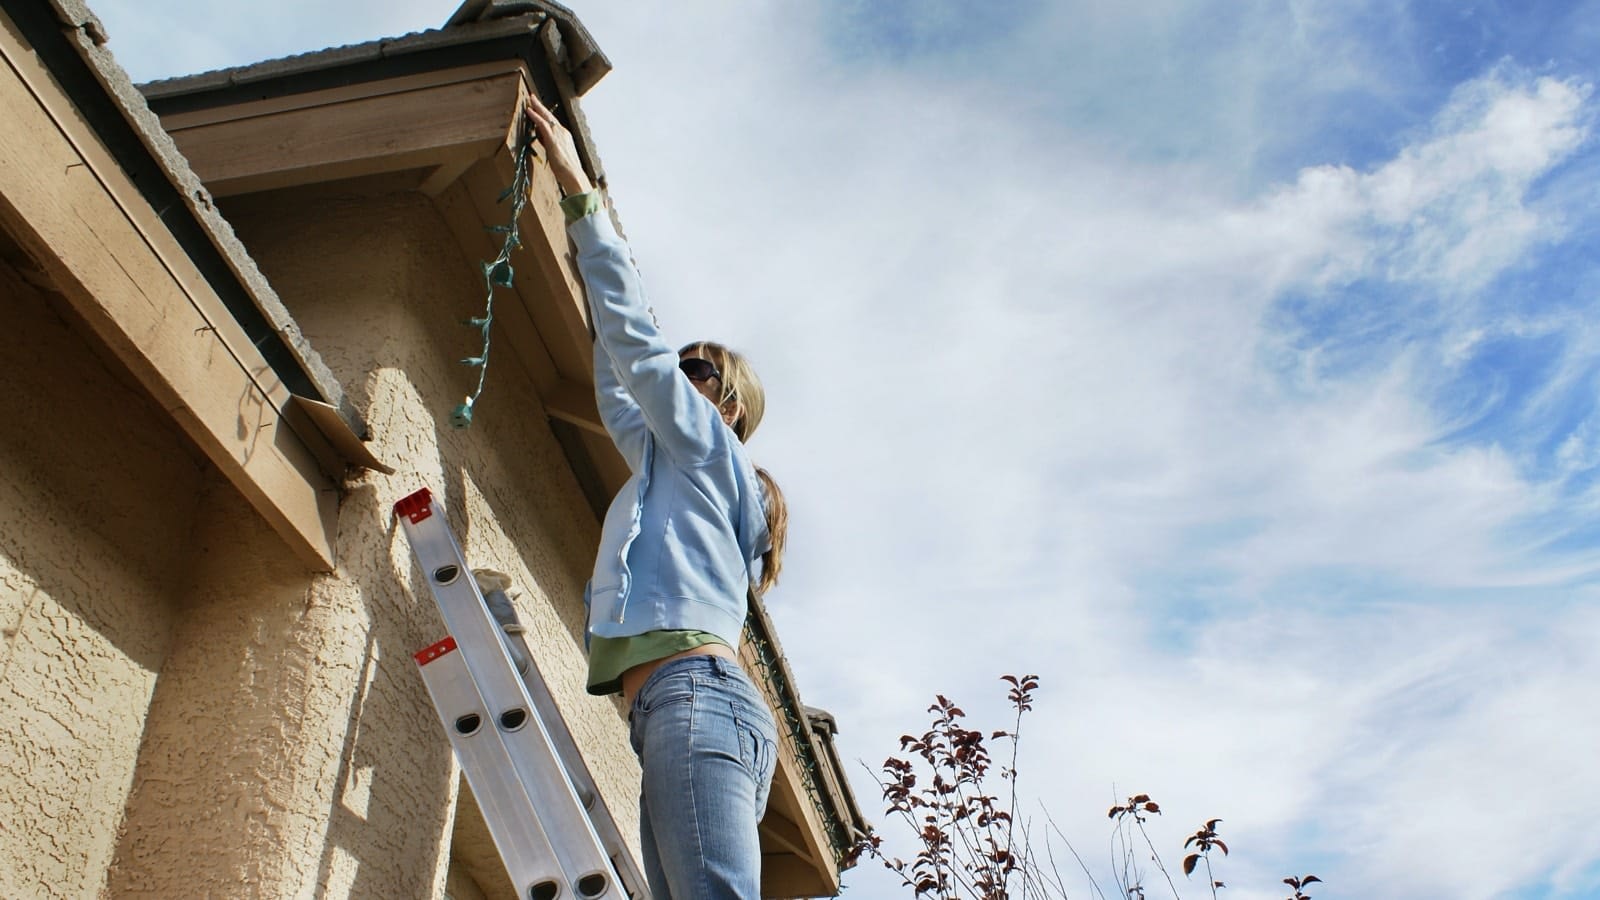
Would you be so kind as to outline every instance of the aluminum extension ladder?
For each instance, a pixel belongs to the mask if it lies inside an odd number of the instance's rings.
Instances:
[[[425,487],[395,503],[394,510],[441,613],[449,636],[415,654],[423,679],[519,897],[528,900],[618,900],[649,897],[641,877],[535,664],[504,632],[521,630],[495,617],[440,507]],[[494,595],[504,584],[489,588],[503,616],[512,615],[508,597]]]

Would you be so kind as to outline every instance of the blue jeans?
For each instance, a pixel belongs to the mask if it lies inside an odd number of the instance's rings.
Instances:
[[[663,664],[640,688],[630,712],[630,738],[643,770],[640,812],[643,865],[654,900],[754,900],[760,896],[760,850],[757,825],[765,809],[776,760],[776,729],[764,697],[736,663],[717,656],[689,656]]]

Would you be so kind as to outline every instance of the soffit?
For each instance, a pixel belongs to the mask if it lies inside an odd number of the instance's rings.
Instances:
[[[544,15],[524,15],[519,18],[464,25],[390,42],[377,42],[145,86],[164,126],[212,194],[224,198],[294,190],[352,190],[364,184],[424,193],[451,227],[466,259],[494,259],[510,212],[502,194],[513,183],[522,99],[534,89],[573,126],[584,162],[597,182],[605,180],[570,78],[560,62],[570,53],[556,21]],[[510,348],[543,399],[563,447],[598,516],[628,475],[594,410],[587,311],[566,238],[559,191],[548,168],[538,163],[520,226],[522,244],[511,255],[515,276],[508,295],[496,299],[494,332],[498,347]],[[515,365],[502,350],[495,365]]]

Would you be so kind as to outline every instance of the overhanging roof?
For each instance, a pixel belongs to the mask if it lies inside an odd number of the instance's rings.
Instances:
[[[312,570],[333,569],[338,484],[350,465],[384,468],[362,445],[363,420],[216,209],[208,192],[107,50],[104,29],[82,3],[71,0],[0,0],[4,26],[0,34],[6,107],[0,137],[7,163],[0,170],[0,224],[37,273],[30,281],[59,297],[75,313],[88,343],[121,366]]]
[[[355,433],[362,434],[366,427],[335,378],[303,337],[272,289],[212,203],[211,197],[107,49],[104,27],[81,0],[4,0],[3,7],[50,73],[151,206],[161,211],[162,221],[181,244],[282,382],[296,395],[334,405]]]

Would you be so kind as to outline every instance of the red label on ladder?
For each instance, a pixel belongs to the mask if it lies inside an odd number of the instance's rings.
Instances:
[[[415,653],[414,657],[419,666],[425,665],[457,649],[457,643],[453,637],[448,636],[434,644]]]
[[[417,524],[431,516],[431,492],[426,488],[422,488],[396,502],[394,506],[394,512],[397,517],[407,517],[413,524]]]

